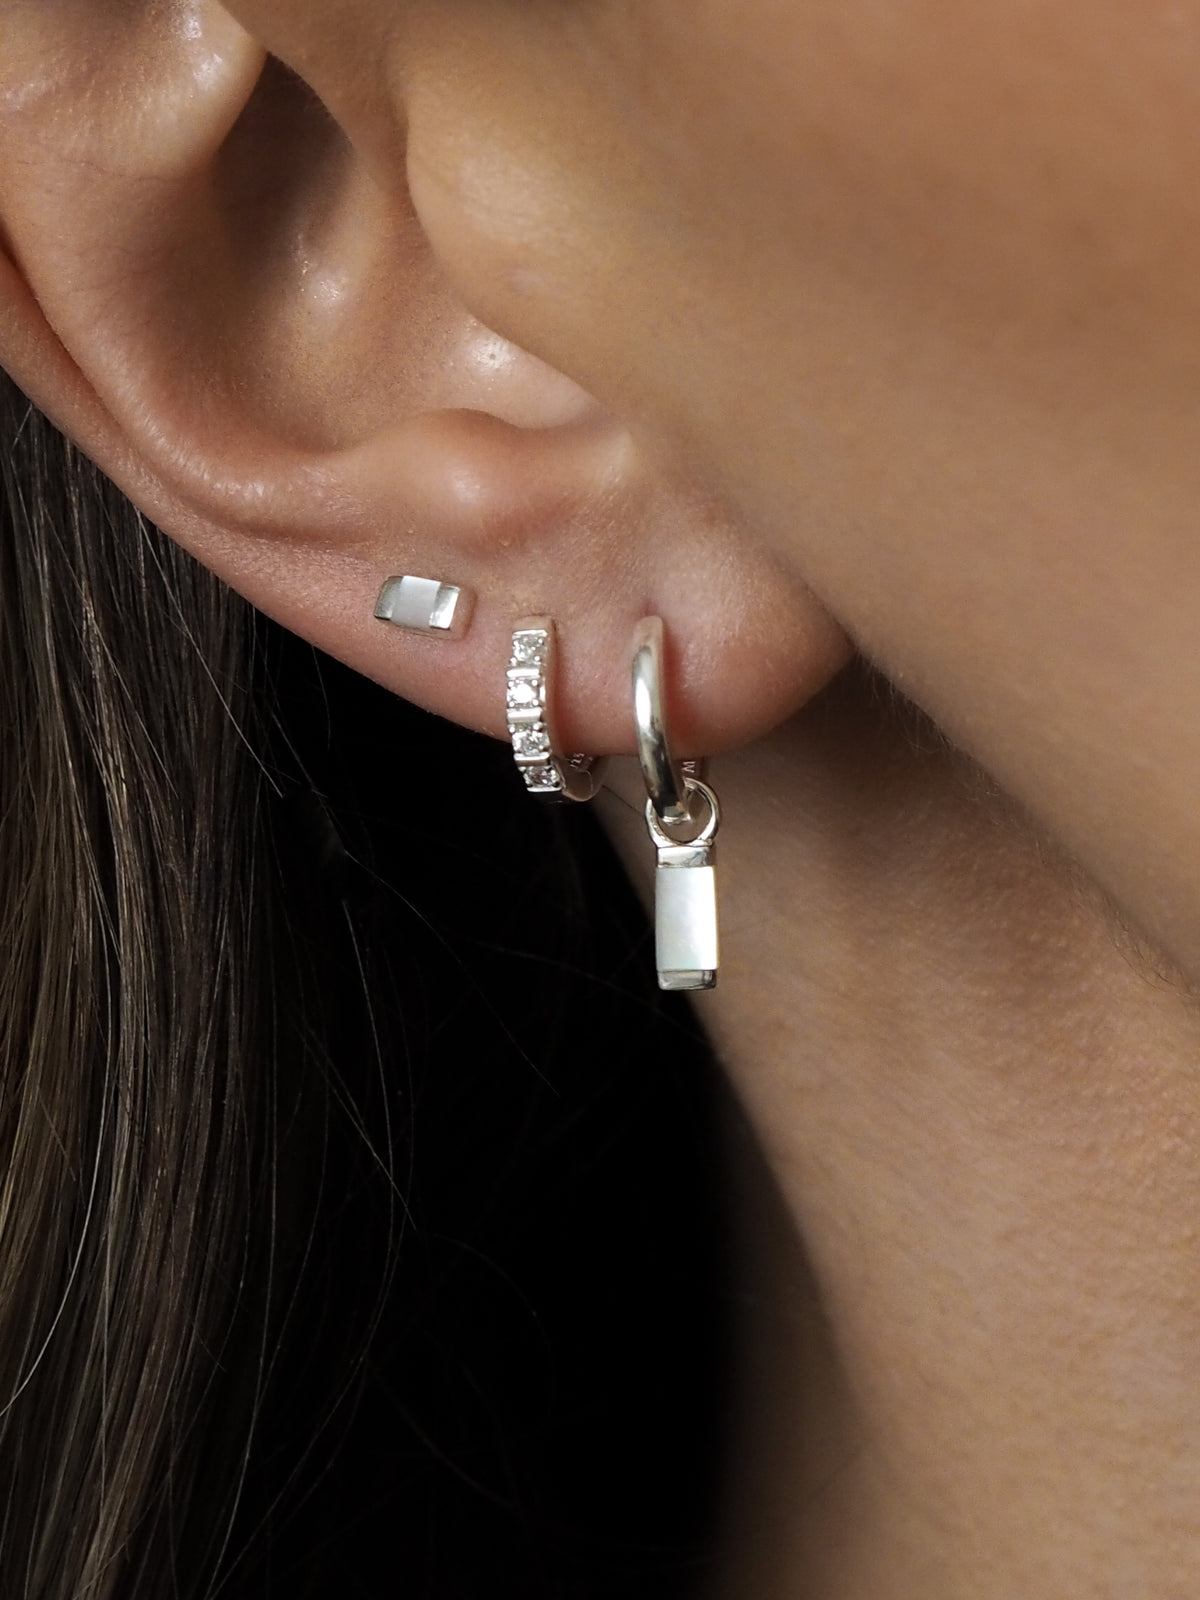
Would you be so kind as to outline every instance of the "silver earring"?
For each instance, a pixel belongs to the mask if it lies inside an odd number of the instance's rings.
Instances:
[[[546,616],[533,616],[518,621],[513,631],[511,656],[506,672],[506,718],[516,763],[529,792],[548,801],[589,801],[599,791],[604,761],[580,754],[565,756],[560,754],[556,734],[555,676],[557,643],[554,621]]]
[[[382,586],[374,611],[376,618],[406,630],[457,638],[464,636],[469,624],[475,598],[474,592],[466,587],[411,575],[388,577]]]
[[[656,953],[659,987],[670,992],[710,989],[716,986],[719,963],[719,944],[714,842],[720,823],[720,807],[714,791],[699,777],[699,764],[674,760],[667,737],[664,710],[664,630],[661,617],[646,617],[635,630],[632,675],[634,710],[639,759],[647,791],[646,822],[657,853],[655,905]]]

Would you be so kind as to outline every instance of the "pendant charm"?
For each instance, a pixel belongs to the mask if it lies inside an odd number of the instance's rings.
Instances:
[[[646,805],[647,826],[657,850],[655,893],[656,956],[659,988],[665,991],[690,991],[710,989],[716,986],[719,963],[719,943],[715,862],[715,837],[720,821],[719,805],[712,789],[695,778],[683,778],[689,801],[701,796],[710,809],[708,818],[696,838],[682,843],[670,837],[657,815],[652,801]]]

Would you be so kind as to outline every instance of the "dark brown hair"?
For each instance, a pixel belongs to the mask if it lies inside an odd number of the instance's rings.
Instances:
[[[254,655],[250,610],[157,533],[4,380],[0,393],[4,524],[0,541],[0,1536],[3,1593],[11,1600],[95,1600],[119,1594],[191,1595],[214,1568],[231,1511],[253,1393],[229,1420],[227,1460],[211,1465],[226,1492],[207,1499],[202,1531],[186,1515],[204,1453],[193,1446],[206,1395],[221,1379],[223,1351],[260,1265],[247,1225],[270,1163],[260,1106],[274,1023],[247,982],[246,949],[264,953],[263,845],[258,820],[263,771],[247,747]]]
[[[587,816],[550,816],[528,805],[502,748],[429,719],[272,629],[157,532],[5,381],[0,383],[0,1592],[5,1600],[192,1600],[283,1592],[294,1598],[407,1591],[440,1600],[505,1589],[528,1600],[667,1599],[691,1590],[709,1530],[724,1356],[706,1057],[684,1010],[660,1006],[647,963],[645,920]]]

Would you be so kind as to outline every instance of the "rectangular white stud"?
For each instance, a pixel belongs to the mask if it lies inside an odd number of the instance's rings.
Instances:
[[[457,586],[412,575],[389,578],[383,585],[375,609],[376,618],[402,628],[417,632],[461,635],[465,631],[473,597],[470,591]]]

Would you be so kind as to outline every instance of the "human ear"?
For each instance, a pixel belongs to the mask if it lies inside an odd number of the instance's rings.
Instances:
[[[627,644],[639,616],[662,613],[676,646],[675,711],[679,746],[700,752],[755,737],[805,700],[844,662],[847,642],[815,598],[678,468],[650,457],[638,434],[563,375],[483,326],[450,288],[408,193],[404,168],[404,107],[370,75],[371,29],[338,28],[324,45],[319,96],[308,84],[313,6],[295,0],[267,45],[213,0],[0,0],[6,42],[0,66],[0,358],[30,395],[156,522],[261,609],[312,642],[411,700],[489,733],[503,732],[503,668],[513,619],[538,612],[556,617],[562,634],[561,724],[565,742],[596,752],[631,748]],[[386,577],[407,572],[470,587],[479,596],[467,637],[452,642],[399,631],[374,619],[374,601]]]

